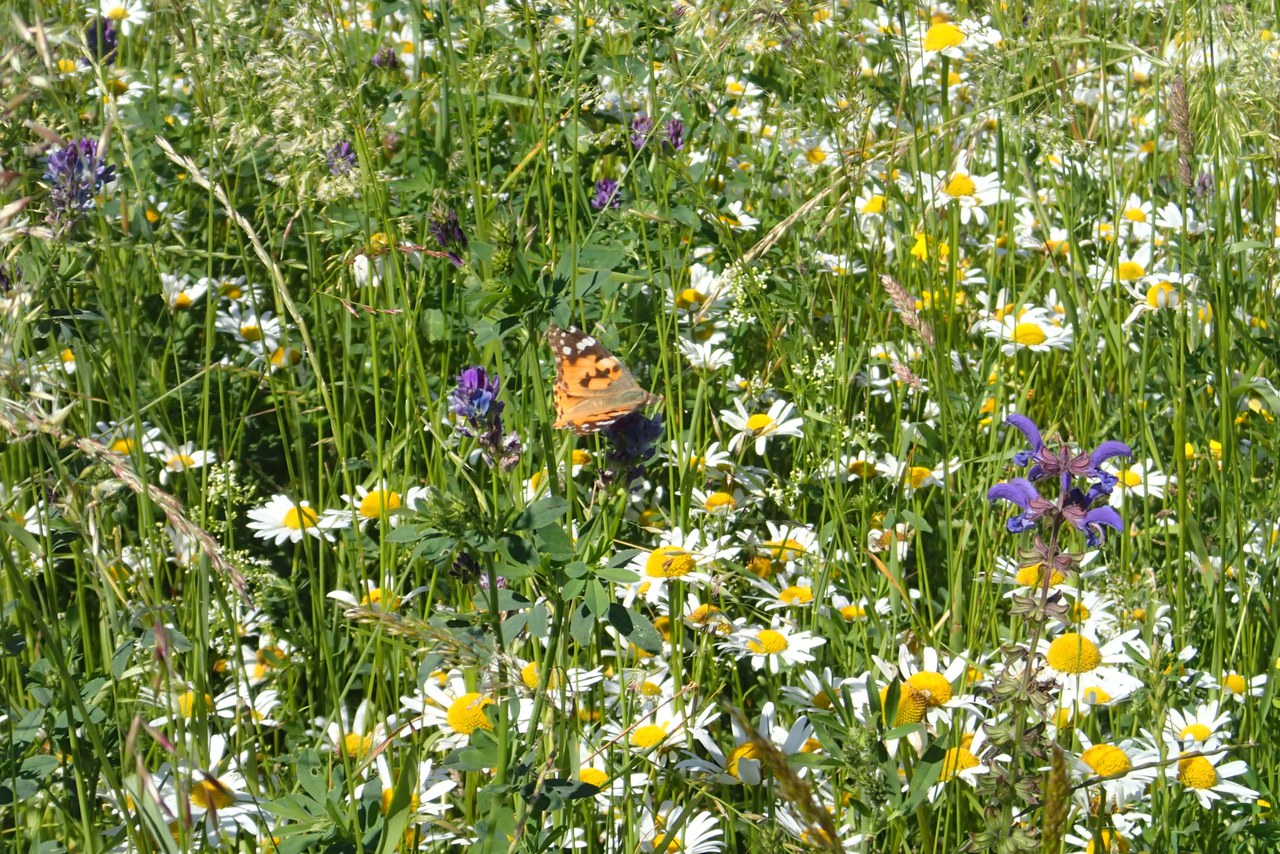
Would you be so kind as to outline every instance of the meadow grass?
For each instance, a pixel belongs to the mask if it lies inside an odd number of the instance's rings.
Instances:
[[[1273,4],[1001,2],[997,4],[275,3],[106,1],[4,4],[0,165],[0,538],[0,849],[26,852],[757,851],[1265,851],[1280,847],[1269,800],[1280,781],[1273,675],[1279,666],[1276,321],[1280,240],[1280,9]]]

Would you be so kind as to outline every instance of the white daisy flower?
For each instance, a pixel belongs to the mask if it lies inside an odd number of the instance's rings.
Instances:
[[[793,417],[794,405],[781,399],[774,400],[767,413],[757,413],[749,415],[740,398],[733,400],[735,410],[723,410],[720,414],[723,421],[730,427],[738,432],[730,440],[729,449],[737,453],[747,441],[753,441],[757,455],[764,455],[769,438],[775,436],[803,437],[803,418]]]
[[[298,543],[306,535],[332,542],[335,537],[321,525],[321,515],[314,510],[308,501],[296,501],[283,494],[276,494],[271,497],[265,505],[250,510],[248,528],[255,531],[255,537],[274,541],[277,546],[287,541]]]
[[[1219,748],[1216,742],[1210,741],[1197,750],[1178,752],[1171,750],[1178,758],[1177,762],[1169,765],[1166,772],[1169,779],[1176,782],[1195,797],[1203,808],[1210,809],[1217,800],[1252,802],[1258,799],[1259,793],[1231,780],[1248,773],[1246,762],[1240,760],[1226,761],[1227,752]]]

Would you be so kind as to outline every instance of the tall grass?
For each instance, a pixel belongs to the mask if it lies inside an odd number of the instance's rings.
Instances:
[[[544,851],[1264,851],[1277,845],[1268,802],[1277,784],[1273,676],[1280,660],[1277,626],[1276,339],[1280,45],[1270,4],[1077,5],[1050,1],[993,5],[411,4],[9,4],[5,9],[0,197],[2,601],[0,847],[17,851]],[[582,328],[662,400],[599,432],[558,431],[550,325]],[[1038,463],[1117,441],[1129,452],[1071,470],[1074,498],[1047,477],[1029,519],[988,491],[1025,475],[1030,438],[1009,415],[1029,416],[1046,439]]]

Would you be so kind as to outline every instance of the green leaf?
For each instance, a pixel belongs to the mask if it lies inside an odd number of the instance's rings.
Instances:
[[[560,524],[551,524],[538,529],[535,536],[538,546],[538,550],[546,554],[554,561],[568,561],[575,555],[572,541],[565,529]]]
[[[607,621],[628,641],[643,651],[655,654],[661,651],[663,641],[660,634],[646,617],[616,602],[609,604]]]
[[[570,632],[575,641],[581,646],[586,647],[591,641],[596,620],[585,604],[577,607],[574,611],[571,619]]]
[[[597,620],[603,616],[611,601],[609,594],[601,583],[593,579],[588,582],[584,591],[584,602],[588,609]]]
[[[525,508],[516,518],[510,526],[510,530],[536,530],[547,526],[565,514],[571,508],[567,500],[556,496],[549,496],[541,499]]]
[[[940,778],[947,753],[938,742],[934,740],[914,767],[906,802],[897,809],[899,815],[911,814],[927,797],[930,789]]]
[[[448,756],[443,764],[447,767],[461,771],[485,771],[497,767],[498,761],[497,743],[492,733],[484,728],[477,728],[471,735],[468,747],[459,749]]]
[[[407,770],[416,766],[416,761],[404,762],[395,784],[391,800],[386,810],[386,822],[383,828],[378,851],[388,854],[398,851],[404,839],[406,829],[413,814],[411,807],[416,782],[415,775]]]
[[[604,568],[595,573],[596,577],[604,581],[609,581],[624,584],[632,584],[636,582],[640,579],[640,575],[633,570],[625,569],[614,569]]]
[[[330,789],[330,782],[324,766],[318,753],[315,749],[305,749],[300,752],[295,766],[298,783],[303,789],[315,802],[322,804],[327,800]],[[334,773],[339,773],[340,766],[335,766]]]
[[[549,778],[542,781],[541,785],[531,782],[522,787],[521,793],[534,813],[563,810],[571,801],[593,797],[600,791],[597,787],[580,781],[557,778]]]

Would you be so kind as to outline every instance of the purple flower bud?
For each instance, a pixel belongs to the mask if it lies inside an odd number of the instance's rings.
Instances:
[[[606,456],[607,468],[604,478],[607,483],[621,478],[628,485],[643,474],[643,465],[655,455],[657,445],[664,432],[664,417],[660,412],[651,419],[639,411],[634,411],[621,418],[600,433],[611,444]]]
[[[664,127],[664,146],[674,152],[678,152],[683,148],[684,140],[684,126],[683,122],[678,116],[667,121]]]
[[[330,148],[326,154],[330,175],[335,176],[345,175],[352,171],[357,165],[357,157],[349,140],[342,140]]]
[[[610,207],[617,208],[621,204],[618,195],[618,182],[606,178],[595,182],[595,194],[591,202],[592,207],[598,211]]]
[[[83,212],[94,207],[96,193],[115,178],[113,167],[100,162],[96,140],[85,138],[60,148],[49,155],[44,180],[50,185],[50,211],[47,220],[58,229],[67,226]]]
[[[457,384],[449,399],[452,411],[461,421],[457,428],[462,432],[468,432],[468,428],[483,431],[501,424],[501,414],[504,404],[497,399],[501,385],[501,379],[496,375],[490,376],[481,366],[470,366],[457,376]]]
[[[455,211],[451,209],[433,218],[428,227],[428,231],[437,242],[445,251],[449,259],[457,268],[464,265],[463,255],[467,252],[469,245],[467,237],[461,228]]]
[[[89,55],[103,64],[109,64],[113,63],[117,53],[118,43],[118,30],[115,22],[109,18],[96,17],[91,19],[86,28],[85,37]]]
[[[376,52],[371,61],[374,67],[392,70],[396,70],[401,66],[396,51],[390,47],[383,47]]]
[[[1207,172],[1203,172],[1196,178],[1194,190],[1196,196],[1201,199],[1207,201],[1213,197],[1214,191],[1214,181],[1211,173]]]
[[[637,149],[643,149],[645,146],[652,132],[654,124],[652,119],[646,114],[641,113],[633,119],[631,126],[630,143]]]
[[[468,553],[460,552],[450,568],[450,575],[465,584],[475,583],[481,576],[481,569],[475,558]]]

